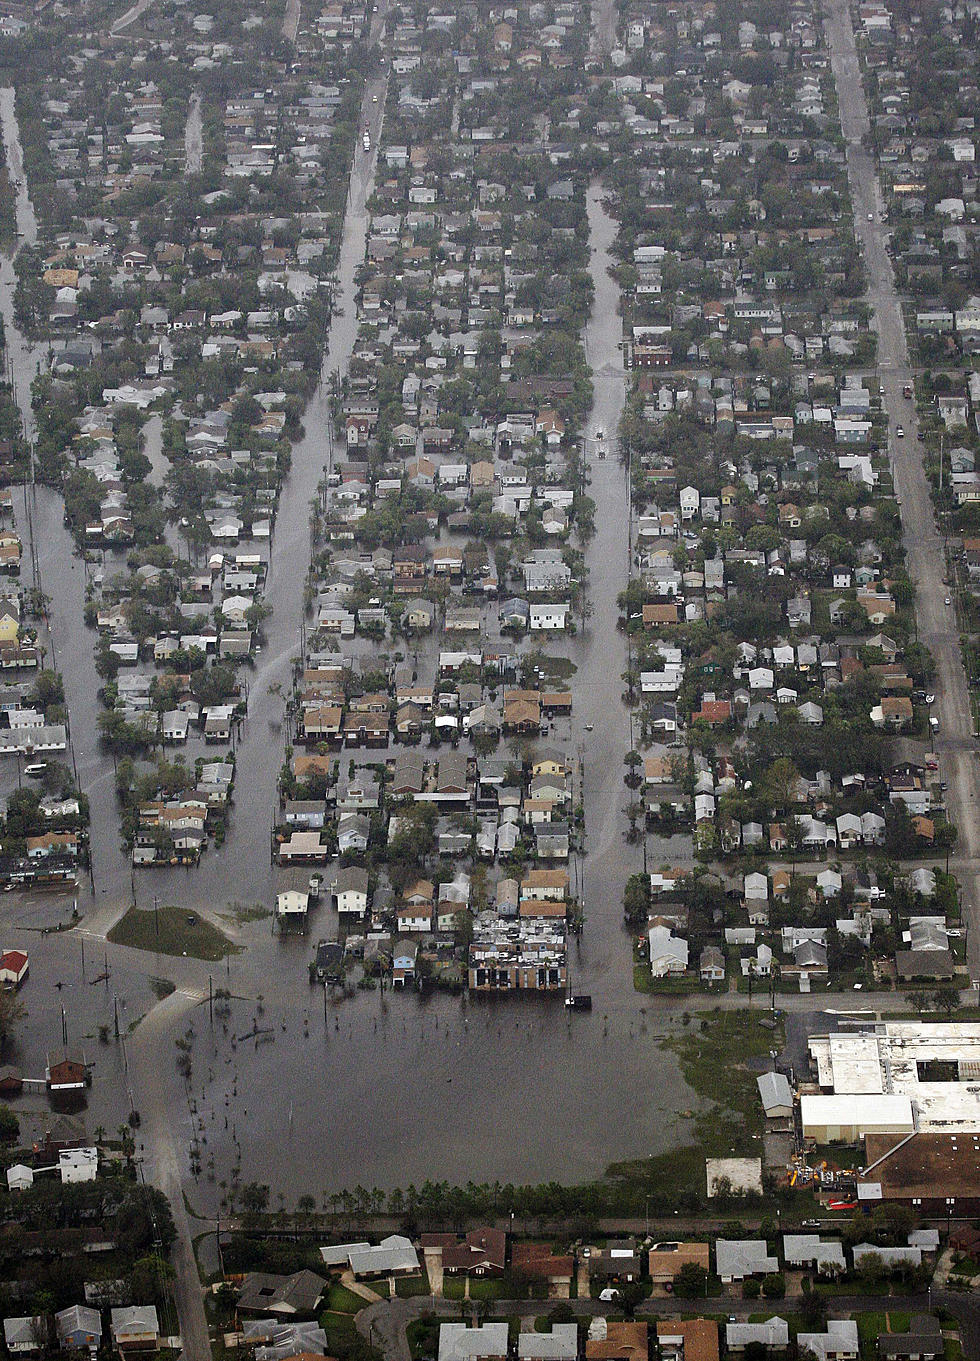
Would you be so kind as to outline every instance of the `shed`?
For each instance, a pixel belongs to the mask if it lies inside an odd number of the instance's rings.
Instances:
[[[766,1118],[789,1118],[793,1112],[793,1099],[788,1080],[784,1074],[776,1072],[766,1072],[756,1078]]]

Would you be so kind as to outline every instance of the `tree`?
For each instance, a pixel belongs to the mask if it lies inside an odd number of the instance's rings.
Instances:
[[[932,995],[933,1002],[936,1009],[945,1013],[948,1019],[959,1005],[960,999],[958,990],[954,986],[946,985],[936,989]]]
[[[879,1285],[886,1273],[886,1267],[880,1257],[872,1253],[865,1253],[856,1261],[855,1266],[859,1276],[870,1285]]]
[[[767,1274],[764,1278],[762,1284],[762,1293],[767,1299],[784,1297],[786,1289],[784,1276],[779,1272]]]
[[[825,1297],[813,1290],[804,1290],[800,1306],[800,1314],[808,1331],[821,1331],[826,1324],[827,1312]]]
[[[19,1133],[19,1122],[15,1113],[6,1105],[0,1105],[0,1142],[12,1142],[18,1139]]]
[[[130,1280],[133,1298],[142,1303],[162,1303],[166,1296],[168,1284],[174,1280],[174,1269],[168,1261],[156,1254],[151,1254],[137,1260],[133,1265]]]
[[[650,883],[648,875],[639,873],[631,876],[627,881],[624,892],[624,917],[629,927],[636,928],[645,925],[649,913],[650,899]]]
[[[621,1301],[627,1319],[633,1319],[637,1306],[647,1298],[649,1293],[644,1285],[638,1281],[625,1282],[619,1289]]]
[[[916,849],[917,839],[911,815],[906,804],[901,801],[887,806],[885,810],[885,843],[888,854],[894,858],[900,859],[909,857]]]
[[[681,1298],[691,1299],[705,1296],[708,1279],[708,1272],[696,1262],[691,1261],[685,1263],[674,1277],[674,1293]]]
[[[13,989],[0,989],[0,1062],[5,1060],[8,1046],[12,1040],[16,1026],[27,1016],[27,1008]]]
[[[268,1185],[251,1182],[246,1184],[241,1188],[240,1199],[243,1211],[247,1216],[256,1217],[264,1213],[268,1209],[270,1193]]]

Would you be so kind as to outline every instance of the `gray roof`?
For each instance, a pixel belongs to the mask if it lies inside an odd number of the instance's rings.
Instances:
[[[506,1357],[508,1353],[508,1327],[507,1322],[487,1323],[477,1328],[468,1328],[464,1323],[448,1322],[440,1325],[438,1361],[476,1361],[480,1358],[494,1357]]]
[[[827,1322],[825,1333],[802,1333],[797,1335],[797,1346],[800,1351],[808,1350],[821,1360],[829,1355],[838,1355],[843,1352],[857,1353],[859,1349],[857,1324],[854,1320],[832,1319]]]
[[[315,1321],[283,1321],[264,1319],[242,1320],[242,1331],[248,1345],[255,1344],[254,1361],[283,1361],[300,1353],[325,1355],[327,1347],[326,1334]]]
[[[366,894],[369,886],[369,879],[367,870],[362,867],[354,866],[338,867],[331,884],[333,892],[337,895],[350,891],[360,892]]]
[[[778,1271],[778,1260],[774,1257],[769,1256],[767,1243],[763,1240],[730,1240],[718,1239],[715,1244],[717,1274],[723,1278],[728,1277],[740,1278],[757,1274],[768,1274]]]
[[[807,1234],[801,1235],[785,1234],[783,1238],[783,1253],[787,1265],[828,1264],[844,1270],[846,1266],[842,1244],[837,1240],[822,1241],[818,1234]]]
[[[257,1272],[248,1273],[243,1282],[238,1302],[240,1308],[255,1312],[268,1313],[309,1314],[314,1311],[328,1284],[325,1279],[306,1269],[302,1269],[288,1276]]]
[[[944,1349],[943,1337],[940,1322],[932,1316],[927,1314],[912,1315],[909,1331],[905,1333],[881,1335],[878,1340],[878,1352],[881,1357],[942,1356]]]
[[[102,1325],[100,1310],[83,1305],[76,1304],[54,1314],[58,1338],[63,1339],[76,1332],[81,1332],[101,1339]]]
[[[864,1256],[873,1256],[889,1267],[905,1264],[916,1266],[921,1265],[922,1251],[919,1247],[884,1247],[869,1243],[862,1243],[852,1247],[853,1259],[856,1266]]]
[[[784,1074],[776,1072],[766,1072],[757,1077],[757,1082],[763,1106],[767,1114],[775,1108],[788,1106],[792,1109],[793,1099],[788,1080]]]
[[[899,979],[910,979],[923,978],[940,980],[953,978],[956,960],[948,949],[918,949],[897,951],[895,957],[896,969]]]
[[[8,1348],[19,1345],[32,1344],[40,1350],[39,1341],[45,1336],[44,1327],[44,1319],[40,1316],[22,1316],[5,1318],[3,1322],[4,1337]]]
[[[335,1245],[321,1246],[319,1250],[323,1261],[326,1266],[342,1266],[348,1263],[351,1251],[360,1251],[370,1248],[370,1243],[365,1241]]]
[[[530,1361],[536,1361],[540,1358],[550,1361],[575,1361],[578,1351],[577,1324],[573,1323],[554,1323],[550,1333],[540,1333],[536,1332],[520,1333],[518,1337],[518,1358],[526,1358]]]
[[[111,1310],[110,1320],[113,1337],[132,1332],[148,1332],[159,1333],[159,1324],[156,1307],[152,1305],[140,1305],[115,1308]]]
[[[753,1323],[728,1323],[726,1329],[726,1343],[728,1347],[744,1347],[752,1342],[760,1342],[764,1345],[779,1348],[788,1346],[789,1338],[787,1321],[779,1316],[774,1316],[767,1320]]]
[[[376,1246],[356,1249],[349,1254],[350,1265],[355,1277],[359,1274],[386,1274],[391,1272],[419,1270],[419,1263],[416,1251],[409,1239],[400,1235],[390,1235]]]

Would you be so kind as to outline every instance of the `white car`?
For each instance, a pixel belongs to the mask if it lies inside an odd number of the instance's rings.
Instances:
[[[600,1301],[607,1302],[611,1302],[620,1299],[620,1291],[609,1287],[602,1289],[599,1295]]]
[[[905,433],[903,426],[899,425],[896,429],[896,434],[898,438],[904,438]]]
[[[379,102],[378,97],[377,95],[373,95],[372,98],[372,103],[376,104]]]
[[[949,607],[951,604],[951,597],[946,595],[944,602],[945,606]]]

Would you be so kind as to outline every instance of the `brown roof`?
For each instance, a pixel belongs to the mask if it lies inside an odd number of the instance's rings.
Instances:
[[[503,1230],[484,1228],[470,1231],[463,1242],[444,1247],[442,1256],[443,1266],[449,1270],[467,1270],[479,1267],[489,1267],[503,1272],[506,1265],[506,1234]]]
[[[884,1199],[933,1198],[938,1196],[976,1199],[980,1193],[980,1153],[971,1134],[962,1132],[958,1135],[921,1132],[904,1141],[893,1135],[871,1134],[865,1136],[865,1164],[870,1168],[867,1180],[880,1183]]]
[[[682,1335],[684,1340],[684,1361],[718,1361],[719,1351],[718,1324],[713,1320],[712,1319],[673,1320],[657,1323],[657,1337]]]
[[[648,1361],[648,1323],[637,1321],[630,1322],[609,1320],[607,1324],[607,1336],[605,1340],[587,1340],[586,1345],[586,1357],[588,1361]]]
[[[522,882],[522,887],[531,888],[540,887],[567,888],[569,883],[569,878],[567,870],[561,869],[530,869],[525,872]]]
[[[523,699],[506,701],[504,707],[504,722],[511,725],[540,722],[540,704]]]
[[[710,1269],[710,1253],[708,1244],[699,1242],[678,1242],[667,1250],[652,1249],[649,1254],[649,1274],[655,1280],[659,1278],[672,1280],[685,1264],[692,1263],[703,1267],[706,1271]]]
[[[714,700],[710,701],[703,701],[699,710],[693,713],[692,717],[694,721],[702,720],[709,723],[726,722],[731,716],[731,703],[727,700]]]
[[[910,719],[913,715],[913,708],[911,700],[906,697],[884,697],[881,702],[883,717],[903,718]]]
[[[571,1279],[574,1273],[574,1257],[568,1256],[554,1255],[549,1244],[527,1243],[515,1243],[512,1248],[512,1267],[525,1275],[551,1280],[560,1279]]]
[[[530,899],[521,901],[519,911],[520,917],[531,918],[537,917],[564,918],[567,914],[567,904],[564,899],[558,900],[538,900]]]
[[[642,621],[644,625],[651,625],[678,622],[678,608],[676,604],[663,604],[654,603],[642,605]]]
[[[553,708],[561,706],[571,707],[572,703],[572,696],[570,692],[566,691],[550,691],[542,693],[541,700],[542,704],[546,707]]]
[[[310,755],[312,756],[297,755],[292,758],[292,767],[294,775],[301,779],[313,774],[329,775],[335,758],[328,756]]]

